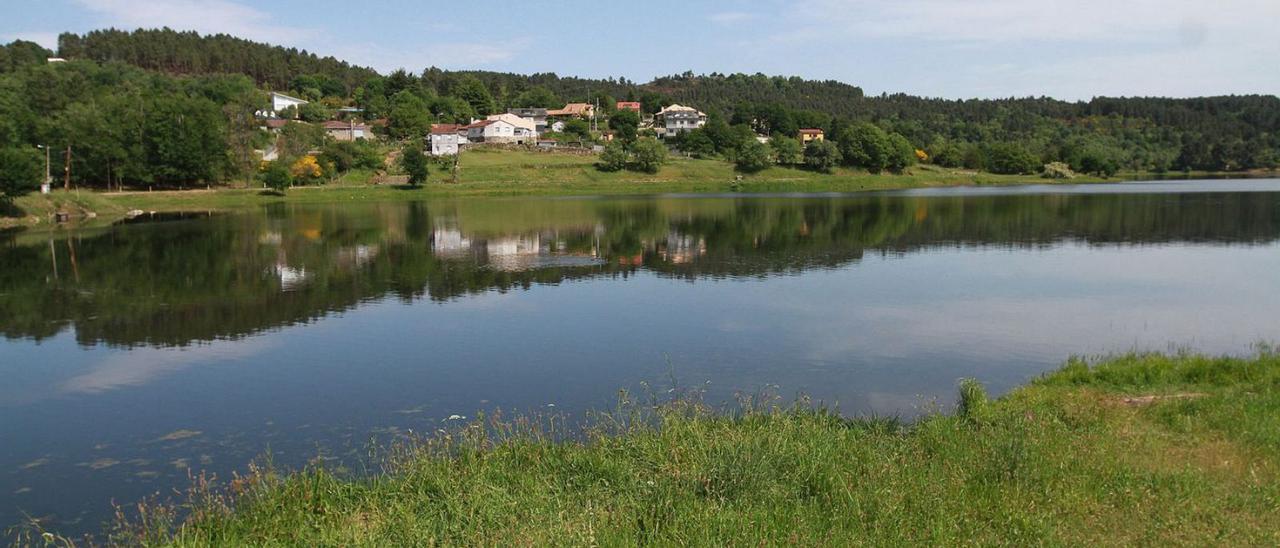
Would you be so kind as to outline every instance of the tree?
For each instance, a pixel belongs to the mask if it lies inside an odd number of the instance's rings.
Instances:
[[[590,126],[586,121],[576,118],[565,121],[563,133],[576,136],[583,141],[590,139],[591,135],[590,130]]]
[[[610,116],[608,124],[610,128],[616,132],[616,138],[627,144],[634,142],[637,136],[640,119],[639,113],[629,110],[616,111]]]
[[[697,158],[703,158],[711,156],[715,154],[716,150],[715,144],[704,129],[699,128],[683,134],[679,136],[678,143],[679,149]]]
[[[985,148],[985,166],[990,172],[1001,174],[1028,174],[1036,172],[1042,166],[1037,157],[1032,154],[1023,146],[1017,143],[990,143]]]
[[[425,134],[429,131],[431,123],[431,116],[425,102],[418,96],[408,91],[401,91],[392,98],[392,104],[388,122],[391,136],[397,139],[403,139],[414,138]]]
[[[478,115],[485,116],[495,111],[494,100],[488,88],[478,79],[473,76],[466,76],[455,85],[451,94],[467,102]]]
[[[602,171],[611,172],[619,171],[626,168],[628,161],[628,155],[625,149],[620,142],[614,142],[606,143],[596,167]]]
[[[661,167],[666,162],[668,153],[666,146],[657,140],[652,138],[642,138],[633,143],[631,147],[635,165],[638,170],[650,173],[657,173]]]
[[[314,123],[322,122],[328,120],[332,117],[333,113],[328,107],[321,103],[317,102],[310,102],[300,106],[297,111],[299,118],[304,121]]]
[[[769,144],[777,163],[783,165],[792,165],[802,163],[804,150],[799,140],[792,137],[780,135],[774,135]]]
[[[809,169],[824,173],[831,173],[835,167],[842,162],[842,156],[838,146],[834,143],[823,140],[813,140],[805,147],[804,154],[804,165]]]
[[[556,95],[544,86],[535,86],[517,95],[513,102],[512,106],[522,108],[526,107],[543,108],[558,108],[564,105]]]
[[[888,169],[896,173],[900,173],[917,161],[916,148],[902,135],[896,132],[888,134],[889,153],[886,164]]]
[[[734,162],[737,170],[748,173],[755,173],[766,169],[773,164],[774,160],[770,153],[770,147],[756,140],[751,140],[741,145],[736,153]]]
[[[324,171],[316,157],[311,155],[306,155],[299,158],[290,165],[289,172],[293,179],[304,184],[310,184],[318,181],[324,176]]]
[[[412,186],[420,186],[427,181],[429,173],[429,160],[423,151],[424,147],[421,140],[415,139],[406,143],[402,148],[399,160],[400,166],[408,176],[408,183]]]
[[[872,173],[878,173],[890,166],[893,145],[885,132],[875,125],[865,122],[861,122],[841,130],[835,137],[845,164],[852,166],[865,168]]]
[[[270,163],[262,173],[262,180],[265,186],[277,194],[283,195],[288,188],[292,185],[292,176],[289,169],[283,161],[276,160]]]
[[[33,148],[2,148],[0,152],[0,202],[9,202],[14,198],[30,192],[38,188],[44,176],[43,156]]]

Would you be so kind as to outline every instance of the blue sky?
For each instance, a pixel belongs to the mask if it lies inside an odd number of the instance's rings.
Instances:
[[[331,55],[385,72],[401,67],[416,71],[431,66],[602,77],[621,76],[644,82],[655,76],[684,72],[758,72],[847,81],[871,93],[898,92],[953,98],[1047,95],[1067,99],[1125,95],[1191,96],[1236,93],[1280,94],[1280,0],[895,0],[826,0],[739,2],[661,0],[629,3],[471,0],[467,2],[372,1],[363,3],[290,0],[1,0],[0,41],[27,39],[53,46],[60,31],[168,26],[176,29],[221,32]]]

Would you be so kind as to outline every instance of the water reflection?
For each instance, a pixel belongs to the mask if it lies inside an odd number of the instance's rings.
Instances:
[[[1260,244],[1274,241],[1280,228],[1276,194],[1238,193],[1113,195],[1008,195],[965,197],[903,197],[731,199],[534,200],[449,201],[402,204],[274,207],[263,212],[127,226],[56,239],[38,235],[14,236],[0,252],[0,333],[9,338],[44,340],[72,327],[81,345],[176,346],[244,336],[279,327],[307,322],[384,296],[441,301],[492,290],[503,291],[582,278],[628,276],[640,270],[683,279],[768,276],[839,267],[858,261],[866,253],[907,253],[928,248],[973,247],[1037,248],[1063,242],[1127,246],[1182,242]]]

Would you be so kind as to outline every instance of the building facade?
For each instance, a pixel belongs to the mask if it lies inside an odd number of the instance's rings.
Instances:
[[[664,137],[673,137],[681,133],[704,127],[707,119],[706,114],[691,107],[674,104],[662,109],[654,118],[654,128]]]

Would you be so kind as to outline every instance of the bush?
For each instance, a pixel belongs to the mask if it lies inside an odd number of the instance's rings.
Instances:
[[[992,143],[986,147],[984,164],[987,170],[999,174],[1028,174],[1033,173],[1042,165],[1037,158],[1022,145],[1015,143]]]
[[[0,149],[0,202],[9,202],[14,198],[28,193],[39,188],[44,176],[43,158],[35,149],[12,148]]]
[[[748,173],[755,173],[763,170],[771,166],[773,162],[769,147],[759,141],[753,140],[741,145],[736,152],[734,163],[737,170]]]
[[[883,170],[891,167],[894,154],[894,144],[887,133],[871,123],[863,122],[844,129],[835,136],[845,164],[852,166],[864,168],[872,173],[878,173]]]
[[[315,156],[307,155],[297,159],[289,168],[289,172],[295,182],[303,184],[310,184],[320,181],[324,175],[324,170]]]
[[[620,142],[609,142],[605,146],[596,167],[602,171],[611,172],[619,171],[626,168],[628,160],[628,155]]]
[[[279,194],[283,194],[292,184],[293,179],[289,169],[283,161],[275,161],[268,164],[261,177],[264,184],[267,188]]]
[[[842,159],[841,153],[837,146],[833,143],[826,141],[815,140],[810,142],[805,148],[804,153],[804,164],[806,168],[823,173],[831,173],[835,167],[841,163]]]
[[[638,139],[632,146],[632,154],[635,165],[638,170],[650,173],[657,173],[661,167],[666,162],[668,153],[666,146],[655,139]]]
[[[892,171],[900,173],[917,161],[916,150],[912,144],[903,136],[897,133],[892,133],[888,135],[889,154],[886,160],[886,167]]]
[[[1041,174],[1041,178],[1058,179],[1071,179],[1075,177],[1075,173],[1073,172],[1068,164],[1061,162],[1051,162],[1044,165]]]
[[[427,182],[429,174],[429,160],[423,151],[424,149],[422,141],[413,138],[402,147],[399,160],[400,166],[408,176],[408,183],[412,186],[419,186]]]
[[[799,140],[791,137],[779,136],[770,140],[770,146],[777,164],[788,165],[800,164],[803,160],[803,148]]]

